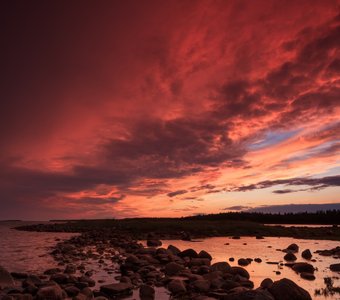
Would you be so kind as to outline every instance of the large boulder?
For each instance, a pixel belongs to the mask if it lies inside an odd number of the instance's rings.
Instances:
[[[312,254],[310,250],[309,249],[305,249],[307,250],[304,250],[301,254],[302,257],[308,260],[310,260],[312,258]]]
[[[15,284],[13,278],[9,272],[4,268],[1,265],[0,267],[0,288],[15,286],[13,285]]]
[[[233,266],[232,268],[231,266],[230,273],[234,275],[238,275],[247,279],[251,278],[250,277],[250,276],[247,270],[241,267],[235,266]]]
[[[211,284],[208,280],[202,279],[201,280],[197,280],[193,282],[193,286],[197,291],[202,292],[208,292],[210,288]]]
[[[309,273],[313,274],[315,270],[313,266],[313,265],[304,262],[300,262],[298,263],[293,264],[292,268],[295,272],[300,273]]]
[[[141,300],[151,300],[155,299],[155,290],[152,286],[143,284],[140,288],[139,291],[139,295]]]
[[[297,259],[297,258],[294,253],[290,252],[289,252],[285,254],[284,259],[284,260],[292,262],[292,261],[296,261]]]
[[[212,272],[217,271],[221,271],[223,273],[230,272],[231,268],[229,264],[226,262],[217,262],[210,266],[210,269]]]
[[[190,249],[187,249],[179,253],[178,256],[181,257],[197,258],[198,256],[197,252],[193,249],[189,248]]]
[[[336,263],[338,264],[331,264],[330,266],[330,270],[334,272],[340,272],[340,263]]]
[[[62,289],[61,289],[59,285],[50,285],[52,286],[48,286],[40,288],[37,293],[36,298],[38,300],[47,300],[45,299],[52,300],[61,300],[66,298],[66,296]]]
[[[167,264],[164,269],[164,273],[169,276],[173,276],[177,274],[181,271],[184,270],[184,266],[181,265],[174,262],[171,262]]]
[[[186,292],[186,287],[184,282],[182,281],[184,280],[174,279],[168,285],[168,289],[171,293],[175,295]]]
[[[198,255],[199,258],[205,258],[211,260],[212,260],[212,256],[207,252],[205,250],[201,250]]]
[[[295,253],[299,251],[299,246],[297,244],[293,243],[294,244],[290,244],[285,250],[286,252],[290,252]]]
[[[151,240],[147,240],[147,246],[152,247],[157,247],[162,245],[162,242],[160,240],[156,239],[149,239]]]
[[[286,278],[274,282],[268,289],[269,292],[274,296],[275,300],[312,300],[312,299],[309,293],[305,290],[292,281]]]
[[[168,250],[174,255],[178,255],[181,251],[175,246],[171,245],[169,245],[167,249]]]
[[[119,282],[121,283],[117,283],[106,285],[104,285],[100,287],[100,291],[104,294],[112,298],[114,298],[118,296],[124,296],[131,295],[133,286],[129,283]]]

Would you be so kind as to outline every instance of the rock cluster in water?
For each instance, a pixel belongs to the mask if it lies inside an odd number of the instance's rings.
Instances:
[[[226,262],[211,263],[212,259],[211,255],[205,251],[197,252],[192,249],[181,250],[171,245],[166,248],[161,248],[162,242],[153,236],[148,239],[146,248],[137,241],[126,235],[121,235],[110,230],[84,233],[67,241],[58,243],[51,253],[60,266],[56,268],[47,270],[38,276],[24,273],[9,273],[4,269],[0,267],[0,300],[27,300],[34,299],[39,300],[48,299],[52,300],[67,299],[81,300],[94,299],[100,300],[111,299],[117,299],[131,295],[137,289],[141,300],[155,300],[155,288],[164,287],[168,289],[173,299],[188,299],[205,300],[214,299],[237,300],[295,300],[311,300],[309,293],[288,279],[282,279],[274,282],[268,278],[263,281],[258,289],[254,289],[254,285],[247,270],[241,267],[251,263],[252,259],[246,258],[238,260],[239,266],[231,266]],[[100,264],[105,265],[105,261],[109,260],[119,268],[119,276],[114,278],[114,269],[107,268],[108,273],[112,272],[112,281],[99,285],[93,278],[93,272],[88,270],[84,262],[90,258],[96,260]],[[307,263],[293,263],[292,268],[297,272],[310,274],[314,273],[314,268]],[[14,279],[20,284],[14,286]],[[254,260],[260,263],[261,259]]]

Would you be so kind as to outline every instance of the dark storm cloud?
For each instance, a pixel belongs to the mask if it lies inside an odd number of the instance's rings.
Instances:
[[[329,187],[333,187],[340,186],[340,174],[335,176],[331,176],[319,178],[295,178],[279,180],[272,180],[262,181],[255,184],[246,185],[233,188],[229,189],[226,189],[227,191],[240,192],[252,191],[253,190],[268,188],[278,185],[295,186],[308,186],[308,190],[317,190]],[[276,193],[282,194],[282,189],[280,192],[276,191]],[[289,192],[293,192],[290,189]],[[284,190],[284,192],[288,190]]]

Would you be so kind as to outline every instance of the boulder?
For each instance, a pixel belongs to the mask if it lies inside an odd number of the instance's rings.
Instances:
[[[193,286],[197,291],[202,292],[208,292],[210,288],[211,284],[208,280],[202,279],[201,280],[197,280],[193,282]]]
[[[152,240],[147,240],[147,246],[152,247],[157,247],[162,245],[162,242],[160,240],[154,239],[150,239]]]
[[[4,268],[1,265],[0,267],[0,288],[15,286],[13,285],[15,284],[13,278],[9,272]]]
[[[315,269],[314,268],[311,264],[303,262],[301,262],[293,264],[292,268],[295,272],[300,273],[304,273],[302,272],[309,273],[313,274]]]
[[[300,274],[301,278],[308,280],[312,280],[311,281],[316,279],[314,274],[305,272],[303,272]]]
[[[244,278],[249,279],[250,277],[250,276],[247,270],[241,267],[235,266],[233,266],[232,268],[231,266],[230,273],[234,275],[238,275]]]
[[[184,266],[181,265],[174,262],[169,262],[171,263],[166,264],[164,269],[164,273],[169,276],[173,276],[177,274],[181,271],[184,270]]]
[[[261,282],[260,286],[261,288],[266,289],[270,287],[273,283],[273,280],[269,278],[266,278]]]
[[[65,291],[69,297],[73,297],[79,294],[80,290],[77,287],[73,286],[68,286],[64,288]]]
[[[297,257],[291,252],[289,252],[285,254],[284,259],[284,260],[289,261],[296,261],[297,259]]]
[[[340,263],[336,264],[331,264],[330,266],[330,270],[334,272],[340,272]]]
[[[139,291],[139,295],[141,300],[154,300],[155,298],[155,290],[152,286],[144,284],[142,286],[141,284]]]
[[[205,258],[211,260],[212,260],[212,256],[207,252],[204,250],[203,250],[199,252],[198,257],[199,258]]]
[[[312,254],[310,250],[309,249],[305,249],[307,250],[304,250],[301,254],[302,257],[308,260],[310,260],[312,258]]]
[[[177,255],[181,252],[178,248],[172,245],[169,245],[167,249],[168,250],[172,253],[172,254]]]
[[[186,292],[186,288],[184,282],[182,280],[176,279],[174,280],[172,280],[168,285],[168,289],[171,293],[175,295]]]
[[[127,296],[132,294],[132,290],[133,286],[132,285],[128,283],[121,282],[119,283],[115,283],[107,285],[104,285],[100,287],[100,291],[104,294],[110,297],[114,298],[118,296]]]
[[[312,300],[312,299],[309,293],[305,290],[292,281],[286,278],[274,282],[268,289],[269,292],[274,296],[275,300]]]
[[[241,266],[246,266],[250,264],[249,260],[243,258],[239,258],[241,259],[238,259],[238,264]]]
[[[295,253],[299,251],[299,246],[296,244],[294,243],[290,245],[285,249],[288,253],[289,252]]]
[[[226,262],[217,262],[210,266],[210,269],[212,272],[217,271],[221,271],[222,273],[229,272],[230,272],[231,268],[229,264]]]
[[[66,296],[63,292],[59,285],[53,285],[49,286],[43,287],[39,289],[36,296],[36,300],[47,300],[45,299],[52,300],[61,300],[66,298]]]
[[[182,257],[197,258],[198,256],[198,255],[196,251],[190,248],[188,249],[187,249],[183,251],[181,251],[178,255],[178,256],[184,258]]]

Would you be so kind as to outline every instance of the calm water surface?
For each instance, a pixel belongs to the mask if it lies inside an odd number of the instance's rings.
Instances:
[[[228,262],[233,266],[237,266],[237,260],[240,258],[259,258],[263,259],[262,263],[253,262],[249,265],[245,267],[248,271],[251,279],[257,288],[263,279],[269,277],[274,280],[278,280],[285,277],[292,280],[302,287],[309,291],[313,298],[318,299],[340,299],[340,295],[332,297],[314,296],[315,288],[325,288],[324,277],[333,277],[334,282],[334,286],[340,286],[340,274],[330,271],[329,265],[335,263],[340,263],[340,259],[322,256],[314,253],[313,251],[333,248],[340,245],[339,241],[315,240],[300,240],[289,238],[266,237],[266,239],[258,240],[253,237],[242,237],[238,241],[227,237],[217,237],[213,238],[208,238],[198,242],[179,241],[163,240],[162,247],[166,247],[171,244],[176,246],[181,250],[192,248],[197,251],[205,250],[213,256],[213,262],[228,261],[230,257],[236,258],[234,262]],[[308,281],[303,279],[290,268],[283,266],[268,264],[265,262],[283,262],[284,253],[277,250],[286,248],[293,243],[299,244],[300,250],[296,255],[298,259],[297,262],[309,262],[301,257],[301,252],[306,249],[310,249],[316,262],[310,262],[318,269],[315,273],[316,281]],[[276,271],[281,271],[280,275],[276,275]]]

